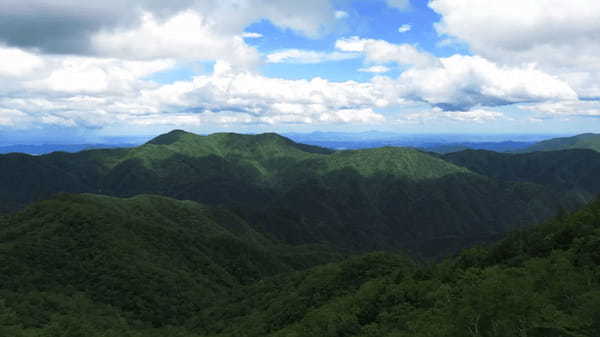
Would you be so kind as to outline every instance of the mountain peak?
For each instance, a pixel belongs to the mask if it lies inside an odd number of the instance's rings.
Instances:
[[[192,136],[197,136],[197,135],[180,129],[176,129],[164,134],[160,135],[147,142],[148,144],[161,145],[169,145],[174,143],[178,141],[182,138],[189,135]]]
[[[582,134],[570,137],[554,138],[537,143],[527,148],[523,152],[552,151],[575,149],[591,149],[600,152],[600,134],[589,133]]]

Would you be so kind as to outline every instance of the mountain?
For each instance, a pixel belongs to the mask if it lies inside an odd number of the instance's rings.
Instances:
[[[416,262],[402,255],[387,253],[372,253],[297,271],[288,261],[305,261],[306,266],[324,261],[322,253],[308,249],[279,249],[227,210],[155,196],[143,196],[127,199],[90,195],[62,195],[54,199],[34,204],[21,212],[0,220],[0,334],[15,337],[38,336],[136,336],[218,337],[223,336],[438,336],[461,337],[466,335],[557,337],[596,336],[600,333],[600,283],[599,278],[600,200],[572,214],[565,214],[531,229],[513,232],[498,243],[471,248],[435,264]]]
[[[600,171],[600,153],[592,150],[576,149],[570,150],[539,152],[520,154],[503,154],[495,152],[479,150],[475,151],[471,150],[447,154],[442,157],[453,163],[470,169],[481,174],[506,181],[530,182],[553,187],[558,190],[572,194],[585,201],[589,201],[600,193],[600,181],[597,176]]]
[[[600,152],[600,134],[587,133],[571,137],[555,138],[539,142],[531,146],[519,151],[520,152],[551,151],[573,149],[591,149]]]
[[[598,279],[600,230],[600,202],[597,201],[576,213],[556,219],[528,230],[516,232],[496,244],[466,250],[459,255],[434,265],[419,265],[402,256],[380,253],[374,253],[296,273],[283,275],[248,287],[238,296],[226,299],[202,311],[189,324],[199,335],[214,336],[440,336],[458,337],[469,336],[513,336],[556,337],[597,336],[600,332],[600,283]]]
[[[500,152],[515,152],[528,147],[535,143],[531,142],[501,141],[503,142],[473,142],[451,143],[443,143],[423,144],[418,148],[428,151],[443,154],[468,150],[484,150]]]
[[[54,144],[32,145],[18,145],[0,146],[0,154],[17,153],[25,153],[33,155],[40,155],[58,151],[69,152],[77,152],[85,150],[94,149],[109,148],[132,147],[136,144],[128,143],[106,143],[104,144]]]
[[[253,283],[267,276],[309,267],[338,258],[339,254],[328,248],[317,246],[289,246],[273,240],[257,232],[242,219],[226,209],[156,196],[142,195],[126,199],[87,194],[79,195],[62,194],[52,199],[36,203],[17,213],[4,218],[0,225],[0,297],[10,304],[18,299],[41,300],[49,293],[69,301],[80,294],[94,304],[112,307],[129,320],[140,320],[152,326],[183,323],[189,317],[190,313],[219,297],[225,296],[241,285]],[[21,315],[36,303],[17,304],[17,315]],[[42,315],[30,318],[37,324],[43,324],[51,318]]]
[[[76,153],[56,153],[40,156],[17,154],[0,156],[0,205],[5,211],[17,209],[33,201],[46,199],[59,192],[104,194],[120,197],[128,197],[140,194],[153,194],[227,207],[244,219],[258,232],[290,244],[328,244],[344,251],[405,250],[414,255],[437,258],[474,243],[491,240],[512,229],[522,227],[554,215],[561,209],[572,209],[586,201],[574,195],[564,195],[560,190],[530,182],[511,182],[479,174],[434,155],[408,148],[389,147],[360,150],[336,151],[297,143],[276,134],[244,135],[225,133],[202,136],[178,130],[159,136],[138,148],[93,150]]]
[[[515,151],[529,146],[539,141],[557,137],[557,135],[543,134],[429,134],[409,134],[374,131],[367,132],[323,132],[301,133],[289,133],[284,135],[297,142],[336,149],[364,149],[388,146],[413,147],[429,151],[442,153],[453,151],[459,147],[465,147],[471,149],[481,149],[497,151]]]
[[[200,136],[178,130],[160,136],[141,146],[125,149],[90,150],[77,153],[57,152],[40,156],[17,154],[0,155],[0,168],[4,174],[0,177],[0,211],[12,210],[36,200],[42,200],[58,192],[80,193],[85,192],[106,194],[118,196],[131,196],[143,193],[151,193],[215,203],[247,202],[265,199],[264,180],[275,171],[293,164],[302,159],[332,151],[320,148],[298,144],[275,134],[268,134],[253,136],[230,134],[216,134],[208,136]]]

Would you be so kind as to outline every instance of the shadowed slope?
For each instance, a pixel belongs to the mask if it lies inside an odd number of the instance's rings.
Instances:
[[[195,330],[206,336],[243,336],[254,337],[297,336],[446,336],[450,337],[479,336],[509,336],[556,337],[597,336],[600,331],[600,283],[598,279],[600,231],[600,201],[577,212],[526,231],[516,232],[498,244],[466,250],[456,257],[435,265],[418,266],[401,256],[377,253],[282,276],[247,287],[243,294],[221,302],[203,311],[193,321]]]
[[[23,211],[4,219],[0,228],[0,282],[3,291],[45,291],[67,294],[77,291],[87,294],[92,300],[119,308],[130,316],[157,325],[180,322],[191,312],[204,305],[216,296],[222,296],[237,286],[255,281],[267,276],[330,261],[335,255],[320,247],[290,247],[275,242],[254,231],[245,221],[228,210],[205,206],[189,201],[178,201],[164,197],[143,195],[128,199],[123,199],[94,195],[61,195],[53,199],[34,204]]]
[[[590,150],[571,150],[540,152],[521,154],[503,154],[495,152],[481,150],[477,151],[472,150],[448,154],[442,158],[459,165],[464,166],[478,173],[499,179],[514,181],[525,181],[553,187],[558,190],[575,194],[584,201],[588,201],[600,193],[600,179],[598,179],[600,170],[600,153]]]

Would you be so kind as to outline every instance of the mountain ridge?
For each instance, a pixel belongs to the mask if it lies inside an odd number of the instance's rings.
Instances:
[[[365,251],[376,249],[407,250],[412,254],[433,257],[450,254],[460,248],[478,242],[490,240],[510,229],[518,228],[554,215],[560,209],[570,210],[586,201],[589,195],[582,197],[566,194],[542,181],[528,181],[512,182],[471,170],[464,165],[457,165],[439,156],[408,148],[390,147],[360,150],[335,151],[299,144],[275,134],[245,135],[226,133],[202,136],[175,129],[136,148],[108,150],[91,150],[73,154],[57,153],[41,156],[12,155],[0,156],[0,207],[5,211],[15,210],[34,201],[46,199],[59,192],[104,194],[119,197],[128,197],[140,194],[155,194],[217,206],[223,206],[235,211],[260,233],[291,244],[327,244],[344,250]]]
[[[531,146],[515,152],[525,152],[548,151],[553,151],[571,149],[589,149],[600,152],[600,134],[592,133],[585,133],[570,137],[555,138],[539,142]]]

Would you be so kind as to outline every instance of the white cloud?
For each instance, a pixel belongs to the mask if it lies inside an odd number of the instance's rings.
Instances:
[[[0,126],[4,126],[13,127],[23,124],[24,120],[28,119],[28,116],[24,113],[18,110],[14,109],[8,109],[0,108]]]
[[[410,31],[412,28],[413,27],[409,24],[405,24],[401,25],[398,29],[398,32],[403,33]]]
[[[359,52],[364,53],[368,62],[381,63],[394,62],[403,65],[412,65],[420,67],[432,66],[438,63],[437,59],[431,55],[420,51],[414,46],[407,44],[393,44],[383,40],[369,39],[365,39],[354,36],[353,37],[341,39],[336,41],[336,48],[342,51],[349,52]]]
[[[249,38],[253,39],[258,38],[262,38],[263,36],[262,34],[254,32],[244,32],[243,34],[242,32],[242,37],[245,38]]]
[[[130,92],[143,84],[140,79],[153,73],[167,69],[173,66],[175,62],[166,60],[148,61],[126,61],[114,59],[109,59],[77,57],[66,57],[62,58],[52,57],[47,57],[48,67],[45,72],[40,72],[40,78],[22,83],[25,89],[35,92],[60,92],[69,94],[90,93],[117,94],[123,92]]]
[[[547,100],[576,99],[577,95],[567,83],[538,69],[532,64],[520,66],[502,66],[479,56],[468,56],[456,55],[445,58],[438,58],[428,53],[419,51],[413,46],[405,44],[393,44],[383,40],[363,39],[355,36],[336,41],[336,48],[346,52],[359,52],[364,54],[367,62],[381,65],[389,62],[412,66],[407,69],[395,81],[373,80],[383,86],[388,93],[395,93],[401,99],[425,102],[448,111],[465,111],[480,106],[495,106],[526,102],[541,102]],[[360,71],[385,70],[385,68],[360,68]]]
[[[290,0],[267,1],[259,0],[183,0],[177,1],[137,0],[126,1],[116,0],[92,1],[84,2],[72,0],[51,1],[43,0],[3,0],[0,4],[0,41],[15,47],[39,50],[43,53],[60,54],[90,54],[90,39],[99,33],[122,32],[136,30],[142,18],[141,13],[150,14],[160,22],[168,21],[186,11],[198,12],[217,35],[230,37],[240,35],[247,26],[264,19],[283,29],[289,29],[306,36],[315,37],[328,31],[334,23],[335,11],[329,0],[306,0],[302,1]]]
[[[410,6],[410,0],[386,0],[387,5],[393,8],[399,9],[402,10],[408,9]]]
[[[527,67],[502,67],[490,61],[478,56],[469,56],[455,55],[450,57],[440,59],[441,66],[425,68],[414,68],[402,73],[398,80],[403,96],[423,101],[446,110],[466,110],[479,106],[494,106],[525,102],[567,99],[576,99],[577,95],[566,83],[535,68],[531,65]]]
[[[190,82],[179,82],[156,89],[143,91],[143,100],[167,106],[191,107],[200,112],[212,112],[225,111],[243,113],[263,122],[290,121],[309,123],[330,122],[381,121],[383,116],[374,112],[373,107],[391,105],[371,83],[343,82],[332,82],[319,78],[308,80],[289,80],[269,78],[247,72],[227,71],[227,67],[220,66],[211,76],[199,76]]]
[[[42,59],[34,54],[28,53],[16,48],[8,48],[0,46],[0,76],[15,77],[29,76],[38,69],[42,67],[44,63]]]
[[[98,53],[108,56],[115,56],[127,59],[145,59],[172,58],[192,60],[208,60],[223,59],[238,65],[252,65],[258,63],[260,57],[257,51],[246,44],[241,36],[229,36],[216,31],[210,21],[199,13],[194,11],[186,11],[178,14],[165,21],[161,21],[150,13],[144,15],[141,25],[133,30],[104,32],[97,35],[93,38],[93,44]]]
[[[533,118],[540,119],[574,117],[600,117],[600,101],[591,101],[569,100],[568,101],[546,102],[536,104],[532,104],[520,107],[521,109],[530,111],[534,113]]]
[[[161,85],[144,79],[150,74],[174,66],[174,61],[128,61],[87,57],[40,56],[43,67],[37,70],[31,78],[11,79],[12,87],[0,85],[0,126],[14,129],[42,127],[47,125],[75,128],[99,128],[128,125],[174,125],[178,123],[256,123],[379,123],[385,118],[373,110],[378,107],[394,104],[371,83],[345,82],[332,82],[318,78],[310,80],[288,80],[264,77],[221,61],[217,62],[212,75],[198,76],[190,81],[182,81],[167,85]]]
[[[435,107],[433,109],[426,111],[407,114],[401,117],[399,121],[412,123],[417,122],[421,123],[433,120],[438,120],[440,119],[458,122],[481,123],[490,122],[506,118],[503,113],[496,111],[484,109],[476,109],[465,111],[448,111]]]
[[[386,67],[387,66],[375,65],[377,66],[373,66],[365,68],[359,68],[358,71],[360,72],[379,73],[385,73],[390,71],[390,68]]]
[[[340,10],[336,10],[334,14],[336,19],[343,19],[348,17],[349,16],[347,12]]]
[[[293,63],[304,64],[321,63],[325,62],[346,60],[348,59],[357,58],[359,55],[355,53],[329,52],[322,52],[306,50],[292,49],[287,49],[268,54],[266,59],[267,63]]]
[[[466,42],[473,52],[500,64],[519,65],[527,63],[536,63],[540,69],[553,74],[568,82],[581,97],[592,97],[600,95],[600,88],[597,83],[600,78],[600,2],[585,0],[562,1],[558,0],[507,0],[503,1],[487,0],[432,0],[428,5],[443,17],[436,27],[439,32]]]

